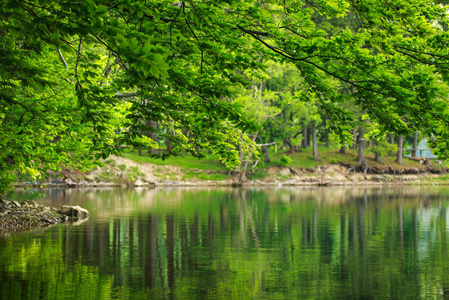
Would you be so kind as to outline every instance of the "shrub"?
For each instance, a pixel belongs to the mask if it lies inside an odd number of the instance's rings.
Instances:
[[[332,158],[329,162],[329,163],[334,164],[338,164],[342,161],[340,159],[336,158]]]
[[[280,165],[285,167],[290,165],[292,160],[291,157],[284,155],[283,155],[280,160]]]

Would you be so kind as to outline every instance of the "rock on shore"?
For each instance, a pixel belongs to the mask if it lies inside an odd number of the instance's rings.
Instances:
[[[64,206],[59,210],[54,207],[40,205],[34,201],[30,200],[26,200],[21,204],[16,201],[8,201],[0,199],[0,233],[27,230],[42,227],[46,227],[55,224],[70,221],[72,222],[86,220],[89,215],[88,211],[78,206]]]

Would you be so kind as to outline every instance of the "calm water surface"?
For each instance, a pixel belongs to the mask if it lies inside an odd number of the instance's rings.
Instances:
[[[58,225],[51,228],[24,233],[0,236],[0,299],[366,299],[444,299],[449,297],[449,188],[439,187],[373,188],[331,188],[229,189],[137,189],[41,190],[45,196],[40,198],[32,191],[16,193],[9,199],[35,199],[42,204],[60,206],[64,204],[79,205],[89,210],[91,215],[86,222],[76,225]]]

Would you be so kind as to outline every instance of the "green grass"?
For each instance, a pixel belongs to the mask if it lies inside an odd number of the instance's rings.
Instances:
[[[258,170],[253,173],[249,172],[247,174],[247,178],[250,180],[254,180],[263,179],[269,176],[268,172],[259,170]]]
[[[224,174],[216,173],[212,173],[196,172],[189,170],[183,170],[184,174],[181,179],[184,180],[203,180],[220,181],[229,179],[229,176]]]
[[[191,169],[210,170],[214,170],[218,171],[227,170],[225,166],[220,163],[218,155],[207,154],[206,158],[200,160],[200,159],[187,155],[183,157],[180,156],[176,157],[171,157],[163,161],[161,159],[157,159],[146,156],[139,156],[138,153],[130,151],[125,151],[120,155],[124,157],[132,160],[139,163],[149,163],[157,165],[166,165],[177,166],[182,168]]]
[[[346,154],[339,153],[339,147],[328,148],[322,147],[318,147],[319,156],[319,160],[314,160],[311,147],[299,151],[295,151],[289,154],[286,150],[281,150],[276,153],[271,149],[270,154],[271,162],[266,164],[265,167],[281,165],[282,157],[286,155],[292,159],[289,165],[295,168],[302,168],[313,169],[319,166],[323,165],[344,163],[350,165],[358,165],[357,157],[358,153],[357,150],[347,150]],[[168,165],[181,167],[186,173],[186,179],[200,178],[199,173],[190,173],[189,170],[196,169],[206,171],[223,171],[227,170],[225,166],[220,163],[217,155],[206,154],[206,158],[200,160],[194,157],[187,155],[183,157],[171,157],[164,161],[146,156],[140,156],[134,151],[127,150],[121,155],[139,163],[149,163],[159,165],[155,172],[162,172],[165,168],[162,166]],[[403,166],[396,163],[396,157],[392,156],[382,157],[382,164],[375,162],[375,154],[365,150],[365,157],[370,167],[391,167],[399,169],[402,168],[415,168],[422,169],[427,167],[419,164],[419,162],[403,157]],[[259,169],[254,173],[248,173],[249,179],[258,179],[268,176],[263,169]],[[220,180],[212,178],[211,174],[207,174],[207,180]],[[206,176],[203,173],[201,177]]]
[[[277,153],[270,153],[271,155],[272,162],[266,165],[280,165],[280,162],[283,155],[289,155],[292,159],[290,166],[298,168],[306,168],[313,169],[318,166],[323,165],[339,163],[345,163],[351,165],[357,165],[358,162],[357,158],[358,154],[357,150],[347,150],[346,154],[339,153],[339,148],[330,148],[320,147],[318,148],[319,156],[319,160],[315,161],[312,153],[312,149],[310,148],[303,149],[299,152],[288,153],[284,150],[280,151]],[[390,166],[396,168],[419,168],[417,169],[425,168],[425,166],[421,165],[417,161],[411,160],[405,157],[403,159],[403,165],[399,165],[396,161],[396,156],[390,156],[382,157],[382,164],[375,162],[375,154],[365,150],[365,157],[369,166],[374,167],[385,167]]]
[[[449,181],[449,172],[448,174],[444,174],[439,176],[435,178],[436,177],[428,178],[432,181],[442,182],[443,181]]]

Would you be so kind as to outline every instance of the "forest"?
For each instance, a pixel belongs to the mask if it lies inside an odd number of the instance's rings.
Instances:
[[[118,0],[4,0],[0,5],[0,194],[9,188],[17,171],[36,177],[44,170],[56,170],[64,165],[82,170],[94,166],[98,161],[127,147],[150,151],[152,156],[164,159],[173,155],[203,156],[205,150],[218,155],[227,167],[235,168],[267,156],[269,147],[275,144],[292,149],[312,145],[314,156],[318,160],[317,143],[340,143],[342,153],[349,147],[359,148],[359,164],[364,164],[364,151],[374,152],[378,160],[387,153],[396,152],[399,164],[405,139],[416,149],[418,140],[426,138],[432,151],[443,160],[447,158],[449,137],[448,81],[449,77],[448,14],[445,1],[405,0],[228,1]]]

